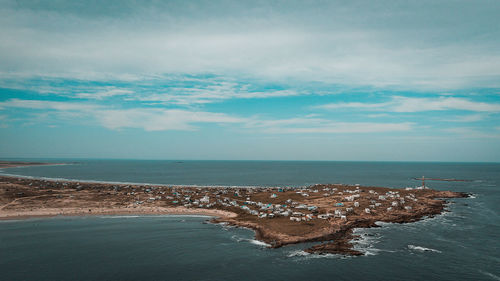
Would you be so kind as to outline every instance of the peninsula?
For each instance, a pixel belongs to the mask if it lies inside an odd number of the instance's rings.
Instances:
[[[0,176],[0,219],[16,219],[33,217],[67,215],[165,214],[203,214],[213,216],[212,222],[224,223],[255,230],[256,239],[264,242],[275,248],[291,244],[306,242],[322,242],[305,250],[306,252],[321,254],[329,253],[349,255],[363,255],[352,247],[353,228],[375,227],[377,221],[397,223],[406,223],[443,213],[446,201],[442,198],[453,198],[468,197],[465,193],[416,188],[395,189],[391,188],[336,184],[320,184],[302,188],[284,187],[255,188],[231,187],[196,187],[99,183],[34,179]]]

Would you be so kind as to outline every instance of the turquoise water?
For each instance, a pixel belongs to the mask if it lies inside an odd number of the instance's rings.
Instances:
[[[209,185],[302,185],[325,182],[339,182],[398,187],[417,185],[412,177],[421,176],[471,179],[470,182],[428,182],[432,188],[472,192],[475,198],[451,200],[446,214],[415,223],[402,225],[384,224],[379,228],[357,230],[362,238],[355,246],[365,252],[365,256],[353,257],[305,255],[301,250],[309,245],[294,245],[276,249],[269,249],[253,241],[253,231],[206,223],[207,217],[165,216],[137,216],[67,217],[0,222],[0,280],[500,280],[500,207],[500,164],[441,163],[311,162],[286,162],[182,161],[94,161],[88,160],[72,165],[64,166],[5,169],[5,173],[62,178],[113,181]]]

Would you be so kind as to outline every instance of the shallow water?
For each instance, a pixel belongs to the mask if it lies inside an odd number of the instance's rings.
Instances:
[[[409,224],[392,224],[382,223],[380,228],[360,229],[356,231],[360,238],[355,247],[365,252],[366,256],[354,257],[308,255],[301,250],[312,244],[294,245],[272,250],[253,240],[253,232],[249,230],[204,223],[208,217],[184,216],[125,216],[67,217],[0,222],[0,280],[267,280],[500,280],[500,252],[498,240],[500,236],[500,194],[500,164],[326,162],[260,162],[266,169],[258,168],[258,162],[236,164],[224,161],[191,163],[186,171],[178,166],[165,173],[146,168],[154,166],[148,162],[141,168],[141,161],[122,163],[99,161],[95,165],[91,160],[85,164],[54,167],[35,167],[4,170],[10,173],[21,172],[25,175],[116,181],[211,185],[235,185],[239,178],[241,185],[304,185],[309,183],[338,182],[400,187],[417,184],[409,178],[420,176],[472,179],[470,182],[428,182],[433,188],[472,192],[476,198],[451,200],[446,214]],[[108,176],[103,170],[116,170]],[[217,178],[224,170],[229,171]],[[278,177],[272,178],[273,170]],[[131,169],[138,172],[131,175]],[[150,174],[143,174],[147,169]]]

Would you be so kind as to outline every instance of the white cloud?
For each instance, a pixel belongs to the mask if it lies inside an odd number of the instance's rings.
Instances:
[[[98,105],[67,102],[11,99],[0,103],[0,109],[13,108],[44,110],[43,117],[36,117],[30,124],[42,119],[46,119],[50,116],[55,116],[67,121],[85,119],[81,117],[96,121],[101,125],[110,129],[137,128],[147,131],[186,130],[198,130],[197,124],[204,123],[227,124],[242,124],[242,128],[267,133],[330,133],[334,134],[347,133],[372,133],[409,131],[412,127],[412,123],[381,123],[359,122],[338,122],[333,120],[318,118],[314,115],[285,119],[268,120],[255,117],[240,117],[222,113],[191,110],[155,108],[114,109]]]
[[[329,110],[345,108],[364,109],[375,109],[385,107],[392,104],[393,103],[367,103],[355,102],[351,102],[349,103],[333,103],[316,106],[312,107],[314,108],[329,109]]]
[[[481,112],[500,112],[500,103],[491,103],[472,101],[467,99],[451,97],[427,98],[419,98],[395,96],[389,102],[375,103],[361,103],[357,102],[349,103],[333,103],[316,106],[314,108],[327,109],[331,110],[333,109],[352,108],[356,109],[378,111],[401,112],[401,113],[408,112],[440,111],[449,110],[459,110]]]
[[[480,131],[474,128],[466,127],[458,127],[456,128],[450,128],[444,129],[445,132],[453,134],[458,135],[462,138],[474,139],[477,138],[492,138],[496,139],[499,138],[500,140],[500,134],[495,132],[486,132]]]
[[[496,103],[475,102],[462,98],[456,98],[452,97],[435,99],[431,98],[419,98],[397,97],[393,98],[392,110],[396,112],[419,112],[424,111],[447,110],[460,110],[482,112],[500,112],[500,104]]]
[[[340,123],[331,122],[331,123],[323,125],[319,127],[308,127],[290,128],[286,128],[272,127],[265,130],[266,132],[275,133],[338,133],[374,133],[393,132],[410,131],[412,127],[410,123],[367,123],[345,122],[338,122]]]
[[[54,114],[67,120],[84,116],[90,118],[94,118],[105,127],[110,129],[131,128],[140,128],[148,131],[171,130],[193,130],[196,128],[191,124],[202,123],[240,123],[246,120],[221,113],[216,113],[200,111],[193,111],[174,109],[148,108],[120,109],[110,109],[99,105],[87,104],[72,102],[63,102],[36,100],[11,99],[4,102],[0,102],[0,109],[11,108],[17,108],[43,110],[49,110],[44,113],[45,117],[49,115],[52,110]],[[31,121],[36,122],[36,120]]]
[[[14,99],[10,99],[0,103],[0,109],[7,108],[14,108],[37,109],[55,110],[64,111],[89,111],[97,109],[101,106],[98,105],[67,102],[50,101],[40,100],[28,100]]]
[[[393,132],[410,131],[413,124],[408,122],[398,123],[386,123],[364,122],[339,122],[331,120],[318,118],[290,118],[292,119],[268,120],[254,120],[247,122],[247,126],[251,128],[258,128],[267,133],[287,133],[285,134],[292,133],[302,134],[313,133],[331,133],[335,134],[350,133],[372,133]]]
[[[162,93],[163,89],[158,89],[159,93],[145,94],[128,97],[129,100],[136,100],[144,102],[169,103],[182,105],[199,104],[211,103],[228,99],[238,98],[241,99],[264,98],[284,97],[300,95],[298,92],[291,90],[282,90],[254,91],[248,90],[246,86],[239,86],[235,83],[225,82],[220,82],[213,85],[184,88],[170,88]]]
[[[474,114],[472,115],[454,116],[453,118],[445,120],[445,121],[454,122],[475,122],[480,121],[484,119],[484,115],[480,114]]]
[[[382,113],[378,114],[371,114],[367,115],[367,117],[372,118],[378,118],[385,117],[389,117],[390,115],[385,113]]]
[[[30,75],[44,75],[80,77],[138,77],[163,73],[216,73],[227,76],[245,75],[270,80],[291,79],[303,81],[323,81],[336,84],[415,88],[434,88],[493,87],[500,86],[500,56],[498,52],[498,31],[495,27],[498,5],[475,5],[471,2],[445,2],[430,7],[417,1],[403,5],[379,5],[370,1],[361,4],[357,3],[328,1],[311,5],[303,2],[254,4],[219,1],[200,2],[186,7],[182,2],[147,4],[140,2],[116,5],[98,12],[90,8],[90,3],[81,3],[82,8],[69,11],[66,4],[46,4],[49,8],[28,3],[7,1],[0,10],[0,71]],[[116,6],[126,6],[129,10],[122,15]],[[97,15],[87,15],[91,9]]]
[[[134,93],[133,91],[126,89],[120,89],[112,87],[110,87],[104,91],[100,91],[92,93],[79,93],[75,94],[76,99],[77,98],[86,99],[93,99],[100,100],[111,97],[116,96],[129,95]]]
[[[133,128],[139,128],[148,131],[183,130],[194,130],[197,128],[191,124],[202,123],[215,123],[219,124],[226,123],[239,123],[244,122],[244,119],[234,117],[221,113],[217,113],[197,111],[156,109],[127,109],[125,110],[107,110],[99,111],[97,117],[103,126],[110,129]]]

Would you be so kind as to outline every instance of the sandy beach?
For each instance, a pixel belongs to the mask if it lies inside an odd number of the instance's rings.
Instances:
[[[14,211],[7,209],[6,211],[5,205],[0,207],[0,220],[21,219],[43,217],[66,216],[82,216],[105,215],[199,215],[210,216],[224,219],[236,217],[237,214],[227,211],[208,209],[191,209],[180,207],[167,208],[165,207],[148,207],[114,208],[93,208],[89,209],[83,208],[73,208],[69,207],[57,208],[52,208],[16,210]]]

